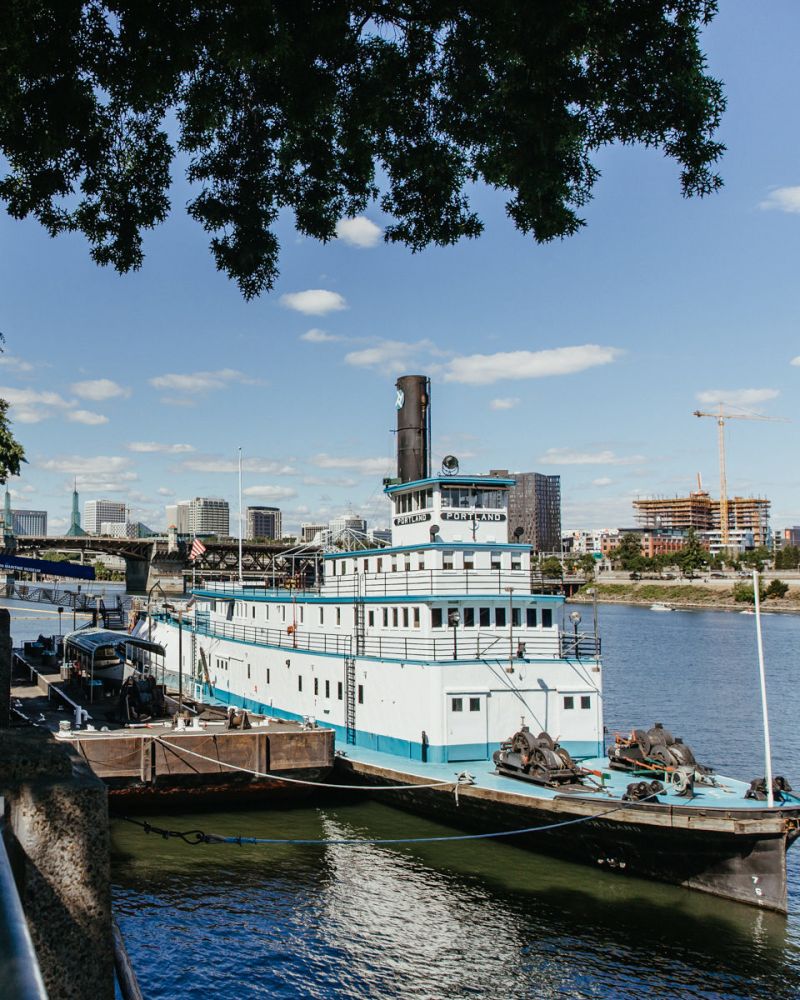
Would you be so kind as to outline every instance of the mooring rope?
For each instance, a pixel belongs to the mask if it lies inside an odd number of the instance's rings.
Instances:
[[[586,816],[536,826],[520,828],[508,831],[496,831],[485,833],[431,836],[427,837],[393,838],[265,838],[238,836],[227,836],[204,832],[200,830],[176,831],[163,828],[126,816],[120,819],[142,828],[146,834],[155,833],[166,839],[175,838],[193,846],[200,844],[232,844],[240,846],[286,845],[315,846],[400,845],[468,841],[516,836],[550,831],[599,819],[646,801],[642,799],[637,802],[626,802],[608,810]],[[653,793],[648,799],[653,797],[658,793]]]
[[[434,788],[452,787],[456,789],[460,786],[474,784],[475,778],[466,771],[459,772],[454,779],[403,785],[372,786],[339,784],[287,777],[240,766],[201,754],[186,747],[173,745],[159,736],[148,736],[154,741],[174,751],[187,754],[214,764],[261,778],[301,785],[340,790],[373,792],[378,791],[393,791]]]

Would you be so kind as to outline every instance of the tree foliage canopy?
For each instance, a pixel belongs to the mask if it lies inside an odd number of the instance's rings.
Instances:
[[[291,210],[299,232],[326,242],[335,235],[337,220],[360,213],[375,201],[390,218],[385,239],[417,249],[479,235],[483,226],[467,200],[469,184],[481,181],[508,194],[507,212],[516,227],[541,243],[575,233],[599,172],[591,159],[604,144],[639,142],[659,148],[678,163],[683,194],[708,194],[721,184],[713,166],[723,149],[713,138],[724,106],[721,84],[706,74],[698,33],[716,12],[716,0],[239,0],[60,0],[7,0],[0,9],[0,148],[8,163],[0,194],[12,217],[36,217],[52,235],[77,230],[87,236],[94,260],[125,272],[142,265],[142,232],[163,221],[169,210],[170,171],[178,154],[194,189],[187,211],[209,232],[217,267],[234,279],[248,298],[274,286],[280,246],[273,230],[280,210]]]

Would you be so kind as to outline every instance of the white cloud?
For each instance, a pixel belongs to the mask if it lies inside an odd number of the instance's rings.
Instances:
[[[506,397],[504,398],[498,398],[490,400],[490,407],[491,409],[500,411],[512,409],[518,405],[520,401],[520,399],[516,397]]]
[[[103,415],[87,410],[80,409],[67,411],[67,417],[69,421],[83,424],[93,426],[109,423],[109,418]]]
[[[613,480],[609,477],[599,477],[592,480],[592,485],[599,487],[604,487],[612,484]]]
[[[394,459],[385,457],[367,458],[343,457],[335,457],[322,453],[312,458],[312,463],[319,468],[330,469],[339,469],[357,472],[363,475],[383,475],[390,474],[394,469]]]
[[[736,406],[751,406],[777,398],[780,394],[780,390],[767,388],[747,388],[745,389],[717,389],[705,390],[697,393],[696,397],[699,402],[706,404],[712,404],[725,403]]]
[[[790,364],[794,366],[800,366],[800,356],[797,356],[792,359],[791,358]]]
[[[300,340],[311,343],[325,343],[341,341],[343,337],[331,334],[323,330],[316,328],[311,328],[299,337]]]
[[[177,443],[173,444],[154,442],[131,442],[127,444],[128,451],[139,453],[181,454],[195,451],[194,447],[188,444]]]
[[[361,248],[368,248],[377,245],[383,235],[383,229],[364,216],[358,216],[354,218],[345,218],[338,221],[336,228],[337,237],[346,243]]]
[[[105,379],[88,380],[72,383],[71,391],[79,397],[97,402],[119,397],[126,398],[131,395],[131,389],[120,385],[116,381]]]
[[[392,340],[379,340],[372,346],[346,354],[344,360],[348,365],[365,368],[374,368],[387,374],[397,374],[412,366],[417,357],[442,357],[443,354],[432,341],[425,339],[415,342],[408,342]]]
[[[580,452],[564,448],[550,448],[539,458],[539,462],[556,465],[604,465],[623,466],[640,464],[645,461],[645,457],[641,455],[623,456],[617,456],[612,450],[604,450],[596,452]]]
[[[21,358],[12,355],[0,354],[0,365],[14,371],[26,373],[32,371],[35,366]]]
[[[358,480],[348,477],[329,477],[305,476],[302,481],[305,486],[327,487],[329,486],[345,488],[353,488],[359,485]]]
[[[175,495],[175,491],[168,488],[163,487],[159,487],[157,490],[158,495],[162,496],[171,497]]]
[[[787,186],[773,189],[764,200],[760,202],[758,207],[763,210],[777,210],[786,213],[796,214],[800,213],[800,186]]]
[[[121,456],[93,456],[89,457],[73,455],[65,455],[43,460],[36,463],[37,467],[43,470],[103,478],[108,478],[111,474],[122,476],[127,479],[138,479],[136,473],[130,472],[130,460]]]
[[[271,485],[256,485],[245,488],[242,492],[246,496],[266,500],[282,500],[296,496],[296,491],[290,488],[286,487]]]
[[[618,348],[589,344],[544,350],[501,352],[489,355],[479,354],[453,358],[445,367],[444,380],[474,385],[489,384],[502,380],[519,380],[577,373],[591,368],[610,363],[621,357],[623,352]]]
[[[285,307],[302,313],[306,315],[324,315],[330,312],[343,310],[347,308],[346,300],[338,293],[322,289],[310,289],[299,292],[283,294],[280,299],[280,303]]]
[[[225,459],[215,456],[198,456],[197,458],[186,460],[181,463],[181,467],[188,471],[207,473],[224,473],[228,474],[238,472],[238,459]],[[252,458],[243,458],[242,465],[243,471],[275,475],[293,475],[297,472],[292,466],[273,460],[254,457]]]
[[[233,383],[254,384],[259,384],[258,380],[250,378],[244,373],[234,369],[222,369],[214,371],[201,371],[190,373],[168,373],[153,377],[149,381],[155,388],[173,390],[185,393],[195,393],[226,388]]]
[[[0,398],[5,398],[12,408],[12,419],[20,423],[36,423],[54,416],[56,411],[68,409],[72,404],[57,393],[26,388],[7,387],[0,387]]]

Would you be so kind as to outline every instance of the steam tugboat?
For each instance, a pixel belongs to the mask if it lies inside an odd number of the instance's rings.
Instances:
[[[777,911],[786,911],[785,853],[800,832],[800,802],[781,778],[770,806],[765,785],[717,776],[696,761],[691,749],[659,725],[618,737],[608,750],[604,745],[601,645],[596,633],[579,630],[579,617],[573,612],[570,628],[561,626],[564,596],[540,592],[529,546],[508,539],[508,497],[514,480],[503,475],[464,475],[451,455],[435,475],[430,466],[430,383],[424,376],[404,376],[396,384],[398,476],[383,483],[392,508],[392,545],[327,552],[315,580],[284,579],[284,586],[212,583],[195,590],[192,610],[181,619],[161,611],[151,622],[153,640],[164,646],[167,670],[177,675],[181,649],[183,677],[192,676],[196,695],[282,719],[315,718],[334,729],[341,752],[338,768],[354,782],[399,786],[393,802],[466,828],[497,833],[516,831],[514,843],[596,866],[678,884]],[[457,771],[471,773],[453,795]]]

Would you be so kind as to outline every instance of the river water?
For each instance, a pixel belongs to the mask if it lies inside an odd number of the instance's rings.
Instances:
[[[112,827],[114,906],[146,998],[232,999],[246,997],[307,998],[648,998],[794,998],[800,996],[800,847],[789,853],[789,919],[691,892],[540,857],[497,841],[387,847],[372,846],[280,847],[190,846],[142,834],[139,829],[117,820]],[[606,723],[611,733],[660,721],[692,746],[699,760],[746,780],[764,772],[754,618],[729,612],[657,612],[622,605],[600,607],[605,663]],[[155,817],[165,827],[288,838],[425,836],[452,831],[378,803]],[[775,770],[800,787],[798,652],[800,645],[800,616],[770,615],[763,620]]]

